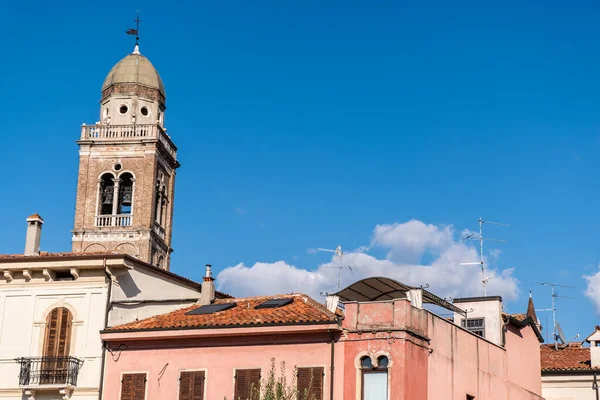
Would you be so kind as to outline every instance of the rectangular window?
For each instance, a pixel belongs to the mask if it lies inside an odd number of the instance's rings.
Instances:
[[[235,373],[235,381],[234,400],[260,400],[260,387],[261,369],[238,369]]]
[[[323,387],[324,367],[314,367],[312,368],[298,368],[297,373],[297,382],[298,400],[323,400]]]
[[[204,391],[205,375],[204,371],[182,371],[180,374],[179,400],[204,400]]]
[[[136,373],[134,374],[125,374],[122,376],[121,387],[121,400],[145,400],[146,378],[146,373]]]
[[[466,319],[461,319],[461,326],[475,334],[485,338],[485,318],[470,318]]]

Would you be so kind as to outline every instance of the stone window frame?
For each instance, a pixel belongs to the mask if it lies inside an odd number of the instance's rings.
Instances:
[[[387,357],[388,361],[387,372],[388,376],[387,383],[387,400],[390,400],[391,396],[391,381],[390,377],[393,370],[394,361],[389,352],[384,350],[380,350],[375,352],[366,351],[362,351],[357,354],[354,360],[354,364],[356,372],[355,377],[356,375],[355,383],[356,381],[355,400],[363,400],[363,370],[361,361],[365,357],[369,357],[374,367],[378,365],[378,359],[383,356]]]

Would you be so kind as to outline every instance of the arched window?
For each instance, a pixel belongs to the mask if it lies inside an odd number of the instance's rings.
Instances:
[[[113,175],[109,173],[104,173],[100,179],[99,196],[99,205],[100,203],[99,211],[100,215],[111,215],[113,211],[114,187]]]
[[[165,207],[167,202],[166,189],[164,185],[163,185],[161,189],[161,196],[160,215],[159,224],[164,227],[166,218],[165,215]]]
[[[389,361],[387,357],[381,355],[377,360],[377,367],[373,366],[371,358],[367,356],[361,359],[362,384],[363,398],[365,400],[387,400],[388,396],[387,390],[388,386],[388,365]]]
[[[155,192],[155,202],[154,206],[155,210],[155,220],[156,222],[160,222],[160,205],[161,201],[160,186],[160,181],[156,181]]]
[[[72,314],[67,308],[61,307],[56,307],[47,316],[44,340],[43,355],[40,383],[45,384],[52,384],[63,383],[67,373],[68,366],[68,362],[67,358],[70,352],[70,348],[72,324]]]
[[[157,267],[162,268],[164,263],[164,258],[161,254],[158,258],[157,263]]]
[[[131,214],[132,207],[133,201],[133,177],[131,173],[123,173],[120,177],[121,181],[119,187],[119,202],[117,212],[119,214]]]

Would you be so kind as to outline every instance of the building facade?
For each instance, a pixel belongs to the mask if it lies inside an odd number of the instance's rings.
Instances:
[[[521,320],[505,315],[498,334],[503,340],[496,344],[424,308],[422,303],[430,303],[467,316],[463,310],[420,288],[412,288],[387,278],[369,278],[358,282],[328,298],[327,309],[303,294],[207,301],[166,314],[104,330],[101,336],[114,356],[106,359],[104,389],[107,398],[125,400],[138,399],[259,399],[249,388],[266,389],[273,358],[279,374],[279,363],[284,362],[287,368],[282,373],[292,390],[309,395],[309,400],[393,400],[430,399],[541,400],[539,332],[530,318]]]
[[[201,297],[201,285],[125,254],[111,253],[48,253],[39,251],[42,220],[40,216],[34,215],[27,219],[26,254],[0,255],[0,268],[4,274],[0,284],[0,399],[67,399],[99,399],[103,361],[106,355],[98,332],[108,327],[138,320],[193,304]],[[217,291],[217,298],[226,297]]]

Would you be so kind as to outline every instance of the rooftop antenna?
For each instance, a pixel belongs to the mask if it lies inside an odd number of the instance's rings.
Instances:
[[[343,264],[343,251],[341,245],[338,245],[335,250],[329,249],[319,248],[316,250],[320,251],[333,253],[335,254],[334,258],[338,259],[339,262],[337,267],[324,267],[327,268],[336,268],[339,270],[338,273],[337,289],[340,290],[342,272],[345,266]],[[352,267],[349,265],[346,266],[352,271]]]
[[[565,338],[564,333],[560,325],[556,320],[556,308],[555,301],[557,298],[574,299],[573,297],[561,296],[558,293],[555,289],[555,287],[574,288],[573,286],[568,286],[555,284],[550,282],[540,282],[537,286],[550,286],[551,288],[552,307],[549,309],[540,309],[535,311],[546,312],[551,311],[553,318],[553,330],[552,334],[554,341],[556,350],[558,347],[558,339],[564,344],[568,343]]]
[[[141,21],[139,18],[139,11],[137,11],[136,18],[137,19],[133,21],[136,22],[136,27],[134,30],[133,28],[126,30],[126,33],[130,35],[134,35],[136,36],[136,40],[135,47],[137,50],[139,43],[139,24]]]
[[[463,240],[478,240],[480,245],[480,261],[476,262],[468,262],[460,263],[460,265],[480,265],[481,271],[481,280],[483,289],[483,293],[484,297],[487,296],[486,286],[489,281],[494,276],[488,276],[486,277],[485,273],[486,267],[484,255],[483,244],[484,241],[502,242],[506,242],[505,240],[485,237],[483,235],[483,224],[490,224],[500,226],[510,227],[510,225],[495,222],[484,220],[480,217],[478,220],[479,226],[479,234],[475,233],[472,233],[464,237]]]

